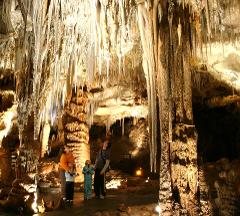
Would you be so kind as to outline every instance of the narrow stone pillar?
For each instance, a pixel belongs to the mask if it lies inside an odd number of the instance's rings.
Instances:
[[[47,151],[48,145],[49,136],[50,132],[50,124],[47,122],[45,122],[43,128],[42,138],[41,147],[41,157],[42,159]]]
[[[83,181],[82,169],[84,165],[86,160],[90,159],[89,133],[89,129],[87,123],[87,107],[88,97],[87,92],[85,92],[81,89],[77,88],[76,93],[73,89],[72,96],[70,102],[66,105],[65,109],[65,113],[63,117],[64,133],[65,142],[70,148],[75,158],[77,171],[80,175],[76,178],[76,182],[80,182]]]

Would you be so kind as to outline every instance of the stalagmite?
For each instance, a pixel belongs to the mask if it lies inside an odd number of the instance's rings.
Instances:
[[[45,157],[44,156],[47,152],[48,148],[48,144],[50,131],[50,124],[47,122],[46,121],[43,127],[42,137],[41,150],[41,157]]]
[[[90,159],[89,133],[89,129],[87,123],[87,105],[88,97],[87,93],[82,90],[81,88],[77,88],[77,91],[73,90],[71,94],[72,96],[69,103],[70,104],[66,104],[64,117],[63,118],[64,132],[65,142],[70,148],[75,158],[77,171],[81,175],[75,180],[78,182],[83,181],[82,169],[84,165],[86,160]]]

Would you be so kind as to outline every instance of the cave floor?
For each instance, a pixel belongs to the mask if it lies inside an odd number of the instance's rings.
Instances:
[[[40,201],[41,199],[44,204],[45,208],[45,213],[34,214],[34,216],[63,216],[68,215],[75,216],[73,215],[88,216],[125,216],[129,215],[134,216],[149,215],[153,216],[157,216],[158,214],[155,209],[158,203],[159,179],[152,179],[141,177],[135,177],[127,176],[117,189],[107,189],[107,195],[105,199],[99,199],[93,198],[89,200],[84,200],[83,191],[82,186],[75,186],[74,202],[72,207],[60,205],[60,192],[54,192],[50,190],[44,191],[39,190],[38,196]],[[10,216],[17,215],[9,212],[0,212],[0,216]],[[116,184],[117,177],[113,179],[112,185]],[[30,215],[24,213],[24,216]],[[23,216],[22,214],[19,215]]]
[[[74,203],[72,207],[60,207],[51,211],[46,212],[43,214],[36,214],[34,215],[59,216],[72,215],[91,216],[98,216],[105,215],[103,216],[126,215],[134,215],[138,216],[145,215],[158,215],[155,210],[155,208],[158,202],[158,190],[159,180],[148,180],[146,183],[146,178],[140,178],[128,177],[128,183],[123,184],[121,188],[115,189],[107,189],[107,195],[105,199],[99,199],[93,198],[89,200],[84,200],[82,191],[76,191],[74,197]],[[51,199],[52,196],[48,197],[44,196],[46,201]]]
[[[99,215],[111,216],[118,215],[134,215],[138,216],[143,215],[159,215],[154,211],[158,201],[158,190],[156,190],[156,193],[145,193],[142,191],[135,191],[129,192],[121,190],[114,190],[116,191],[110,190],[112,191],[108,191],[107,197],[103,200],[94,198],[90,200],[84,201],[82,192],[76,192],[75,194],[74,203],[73,207],[68,207],[62,208],[42,214],[34,214],[37,215],[55,216],[76,215],[86,216]]]

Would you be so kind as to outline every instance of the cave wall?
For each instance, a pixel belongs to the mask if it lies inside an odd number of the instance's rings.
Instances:
[[[225,158],[223,158],[215,162],[209,162],[199,166],[199,189],[201,200],[201,205],[203,212],[210,216],[225,216],[227,215],[232,216],[236,216],[240,214],[240,183],[239,179],[240,175],[239,170],[240,160],[235,160],[231,161]]]
[[[198,104],[194,106],[194,120],[198,133],[198,151],[200,159],[204,162],[213,162],[218,160],[222,158],[227,158],[231,160],[235,159],[240,157],[240,127],[239,129],[240,121],[240,110],[236,108],[236,103],[233,103],[226,106],[210,108],[206,106]]]

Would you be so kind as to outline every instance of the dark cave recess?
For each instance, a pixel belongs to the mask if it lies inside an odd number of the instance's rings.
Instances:
[[[227,158],[231,160],[235,159],[240,157],[240,111],[237,107],[235,102],[226,106],[220,107],[210,108],[199,104],[195,104],[193,108],[194,116],[194,121],[198,134],[198,153],[200,159],[201,157],[202,162],[213,162],[218,160],[222,158]]]
[[[122,128],[123,121],[118,121],[113,124],[110,128],[110,132],[111,136],[110,140],[112,144],[111,149],[111,168],[118,169],[130,174],[134,174],[136,170],[140,168],[140,167],[144,170],[146,175],[150,174],[149,169],[150,171],[149,162],[149,151],[148,146],[144,146],[144,148],[140,149],[139,153],[137,157],[133,157],[128,153],[132,151],[135,145],[131,141],[129,137],[130,132],[134,126],[133,122],[133,118],[124,118],[124,128]],[[106,127],[104,126],[92,125],[90,132],[90,147],[92,164],[93,162],[94,164],[96,155],[100,147],[102,142],[101,140],[104,139],[106,132]],[[122,130],[125,130],[123,135]]]

